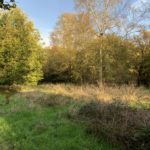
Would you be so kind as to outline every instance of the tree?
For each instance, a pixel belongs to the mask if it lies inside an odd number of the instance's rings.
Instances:
[[[134,45],[130,42],[127,40],[125,40],[119,36],[118,36],[114,34],[109,34],[105,36],[105,39],[103,36],[103,46],[105,49],[105,51],[103,51],[103,67],[102,65],[103,71],[103,80],[105,83],[112,84],[114,83],[119,84],[125,84],[130,83],[133,78],[132,74],[130,73],[131,63],[131,55],[133,48],[134,50]],[[102,42],[100,38],[95,38],[97,39],[94,39],[88,43],[86,45],[82,51],[77,52],[77,54],[73,69],[73,76],[76,82],[79,83],[97,83],[99,80],[99,63],[100,59],[99,54],[99,49],[101,49],[101,44],[98,43]]]
[[[71,13],[65,13],[60,16],[55,29],[52,33],[51,35],[51,39],[53,47],[49,52],[49,56],[47,64],[48,71],[47,73],[44,71],[47,76],[48,74],[48,78],[52,81],[56,80],[57,81],[75,81],[73,76],[74,72],[73,68],[74,66],[74,62],[76,58],[77,51],[79,51],[83,50],[87,42],[94,38],[94,33],[90,19],[88,15],[84,13],[75,14]]]
[[[124,36],[127,40],[127,38],[132,38],[136,35],[139,35],[141,31],[141,30],[150,28],[149,27],[149,23],[150,9],[150,1],[146,0],[138,0],[134,1],[132,0],[128,0],[130,1],[125,1],[125,5],[126,4],[123,10],[121,11],[120,16],[120,26],[118,32],[120,32],[120,35]]]
[[[75,0],[78,10],[83,13],[89,14],[90,18],[93,23],[93,29],[95,29],[95,32],[100,39],[103,40],[103,38],[108,33],[116,32],[118,34],[123,35],[123,34],[126,30],[126,34],[134,30],[135,32],[135,28],[140,26],[141,28],[140,24],[142,21],[142,24],[145,17],[149,11],[149,7],[146,6],[145,9],[142,9],[136,10],[132,8],[134,1],[130,0],[131,1],[117,0]],[[100,62],[99,63],[99,77],[100,83],[102,86],[103,82],[103,53],[104,49],[103,45],[103,41],[100,44],[102,45],[100,50],[99,51]],[[125,31],[121,32],[123,28],[125,29],[123,30]]]
[[[18,9],[12,9],[12,10],[5,12],[1,11],[0,14],[0,84],[6,84],[10,85],[15,84],[36,84],[42,77],[42,67],[40,59],[41,48],[39,44],[39,35],[37,31],[35,30],[33,25],[22,12]]]
[[[4,3],[4,0],[0,0],[0,8],[4,9],[9,10],[12,8],[16,8],[16,5],[15,0],[10,0],[10,3]]]
[[[73,81],[77,83],[83,84],[88,83],[93,84],[97,83],[98,79],[98,70],[99,58],[97,57],[99,52],[99,40],[97,39],[93,39],[92,41],[88,41],[82,50],[77,52],[75,61],[73,65]]]
[[[137,77],[137,84],[139,85],[144,84],[148,85],[149,83],[148,84],[149,80],[148,77],[150,73],[149,70],[150,58],[149,60],[150,56],[150,31],[147,31],[143,30],[140,35],[135,37],[134,40],[136,48],[133,54],[133,68],[134,72]]]
[[[61,15],[57,23],[57,25],[54,31],[51,35],[52,45],[56,45],[60,47],[63,47],[69,49],[74,49],[79,50],[83,48],[86,41],[88,41],[94,36],[94,32],[91,26],[92,26],[90,20],[89,16],[88,15],[83,13],[78,14],[74,14],[66,13]]]
[[[107,47],[105,49],[103,58],[105,66],[104,64],[103,68],[104,76],[104,81],[109,84],[109,83],[123,84],[134,83],[135,79],[131,72],[130,72],[132,64],[131,62],[132,58],[132,54],[134,51],[134,44],[129,40],[121,38],[123,37],[118,36],[115,34],[109,34],[111,35],[107,35],[106,43]]]
[[[62,47],[54,46],[53,47],[45,49],[46,55],[45,61],[46,59],[46,61],[43,68],[44,72],[44,82],[71,82],[72,80],[72,66],[74,62],[75,56],[75,51],[73,50],[67,49]]]
[[[141,79],[140,80],[143,85],[150,86],[150,53],[144,57],[143,62],[143,69],[141,75]]]
[[[100,38],[102,40],[103,40],[103,35],[105,35],[107,31],[114,27],[118,21],[116,15],[116,11],[114,11],[117,5],[118,5],[118,1],[114,0],[80,0],[76,0],[76,5],[81,11],[85,12],[90,15],[91,21],[92,21],[97,34]],[[101,47],[99,51],[99,55],[100,59],[99,64],[99,78],[100,84],[102,87],[103,81],[103,46],[99,46]],[[103,41],[101,41],[101,45],[103,42]]]

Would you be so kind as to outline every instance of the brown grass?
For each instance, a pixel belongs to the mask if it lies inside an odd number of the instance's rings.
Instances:
[[[125,146],[126,149],[133,150],[147,150],[150,146],[150,109],[144,109],[130,108],[127,104],[123,103],[120,103],[120,101],[116,101],[116,102],[109,103],[97,102],[92,102],[87,104],[82,107],[81,108],[78,114],[78,118],[83,121],[84,120],[87,124],[88,125],[87,132],[99,138],[104,138],[109,141],[113,143],[120,143]]]
[[[22,94],[27,98],[42,104],[50,106],[64,105],[69,104],[70,100],[78,103],[83,102],[82,105],[79,105],[78,109],[73,107],[70,112],[69,117],[71,116],[75,119],[79,120],[87,125],[87,132],[95,136],[99,139],[104,138],[109,141],[113,143],[121,143],[125,149],[132,150],[148,150],[150,146],[150,90],[140,87],[140,88],[132,86],[116,86],[110,87],[106,86],[102,88],[94,86],[89,85],[81,86],[77,86],[66,84],[68,85],[62,84],[57,84],[55,85],[52,84],[48,85],[41,85],[37,87],[22,87]]]
[[[49,85],[41,85],[37,87],[32,86],[30,87],[28,86],[27,88],[26,86],[22,87],[22,92],[34,91],[47,93],[48,94],[53,94],[65,96],[70,97],[75,100],[84,100],[89,101],[93,100],[107,102],[109,103],[110,102],[118,100],[124,102],[130,103],[131,104],[135,103],[141,105],[146,103],[148,106],[150,103],[150,90],[146,90],[142,87],[138,88],[139,87],[129,86],[116,86],[110,87],[104,86],[106,87],[101,88],[94,86],[87,85],[85,86],[76,86],[69,84],[55,84],[57,85],[51,84],[47,84]]]

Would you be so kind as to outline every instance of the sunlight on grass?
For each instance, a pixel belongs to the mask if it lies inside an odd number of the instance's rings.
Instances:
[[[65,97],[69,97],[74,100],[81,101],[85,100],[86,102],[89,101],[94,100],[104,102],[108,102],[119,101],[127,103],[131,106],[136,107],[145,107],[150,108],[150,92],[142,87],[126,86],[117,86],[111,87],[105,86],[102,88],[94,86],[87,85],[83,86],[77,86],[70,84],[58,84],[54,85],[52,84],[49,84],[45,85],[41,85],[37,87],[35,86],[23,86],[21,91],[26,94],[23,95],[28,95],[28,92],[35,92],[37,93],[32,95],[34,95],[34,98],[38,97],[41,92],[49,94],[60,95],[64,96]]]
[[[81,124],[74,121],[70,120],[66,117],[67,111],[68,113],[68,108],[63,106],[63,107],[59,106],[53,107],[40,106],[35,103],[33,107],[29,107],[30,100],[26,100],[20,97],[15,96],[11,98],[11,103],[6,106],[0,106],[0,149],[5,150],[15,149],[16,150],[38,150],[36,149],[45,150],[84,150],[115,150],[118,148],[114,148],[109,144],[102,141],[98,143],[95,138],[90,136],[86,135],[85,131],[85,127]],[[4,101],[1,96],[0,102]],[[16,111],[13,110],[16,108]]]

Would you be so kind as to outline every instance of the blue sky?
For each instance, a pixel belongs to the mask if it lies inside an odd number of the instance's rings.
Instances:
[[[74,0],[16,0],[17,4],[17,5],[28,17],[34,24],[36,29],[38,29],[40,32],[42,38],[45,43],[45,46],[48,46],[50,43],[50,32],[52,32],[55,27],[57,21],[59,16],[63,13],[66,12],[74,12]],[[133,0],[134,4],[134,7],[139,7],[141,6],[141,2],[145,2],[149,0]],[[5,2],[8,2],[10,0],[5,0]]]
[[[18,8],[19,7],[25,13],[26,13],[30,20],[32,20],[36,28],[39,30],[44,42],[46,43],[46,47],[49,43],[50,39],[49,37],[50,33],[54,28],[58,19],[58,18],[62,13],[67,12],[73,12],[74,10],[74,0],[16,0]]]

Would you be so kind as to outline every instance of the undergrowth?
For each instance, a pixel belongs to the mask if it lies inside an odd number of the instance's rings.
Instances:
[[[36,149],[37,145],[42,150],[49,149],[54,150],[60,149],[69,150],[71,149],[80,150],[114,150],[120,149],[135,150],[148,150],[150,146],[150,91],[147,89],[134,87],[134,86],[119,86],[108,87],[106,86],[102,88],[94,86],[78,86],[61,84],[51,85],[29,86],[22,86],[18,88],[20,92],[13,93],[9,99],[9,103],[5,104],[5,96],[0,96],[0,118],[1,122],[0,127],[0,145],[2,145],[0,149],[20,149],[21,146],[25,149]]]

